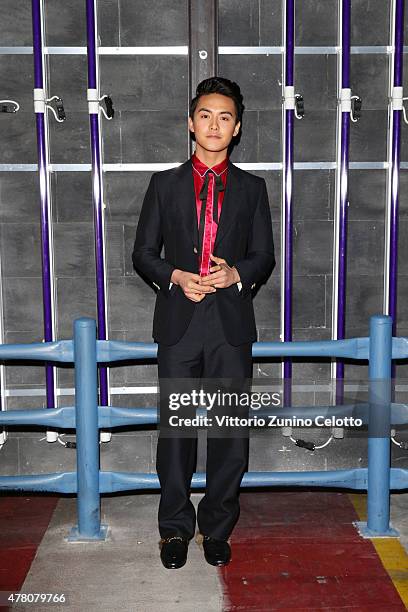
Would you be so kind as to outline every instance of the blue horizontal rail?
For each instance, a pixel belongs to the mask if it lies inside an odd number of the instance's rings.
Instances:
[[[367,360],[369,351],[369,338],[364,337],[344,340],[306,341],[284,342],[255,342],[252,347],[252,357],[280,357],[284,356],[309,357],[335,357],[350,358],[358,360]],[[97,340],[97,362],[110,362],[135,359],[157,358],[157,344],[153,343]]]
[[[363,337],[343,340],[307,341],[279,342],[254,342],[252,348],[252,356],[261,358],[270,357],[335,357],[348,358],[356,360],[369,360],[369,337]],[[69,363],[74,363],[74,349],[72,340],[62,340],[57,342],[0,345],[0,360],[26,360],[53,361]],[[128,342],[115,340],[97,340],[97,362],[102,363],[129,360],[157,359],[157,343]],[[394,337],[392,341],[392,359],[408,359],[408,337]]]
[[[0,490],[34,491],[41,492],[77,493],[77,471],[74,472],[43,474],[34,475],[0,476]]]
[[[356,468],[347,470],[321,471],[297,472],[273,472],[263,471],[246,473],[243,478],[241,486],[246,487],[277,486],[302,486],[325,487],[335,487],[359,490],[367,490],[368,482],[368,468]],[[138,474],[114,472],[100,472],[100,479],[101,492],[107,493],[138,489],[158,489],[160,485],[156,474]],[[399,490],[408,488],[408,469],[391,468],[391,489]],[[205,473],[194,473],[192,480],[192,488],[200,488],[205,487]]]
[[[274,342],[255,342],[252,346],[252,358],[279,357],[329,357],[348,358],[356,360],[369,360],[369,337],[341,340]],[[153,343],[97,340],[97,362],[110,362],[128,360],[155,359],[157,355],[157,344]],[[392,359],[403,359],[408,358],[408,338],[401,337],[392,339]]]
[[[367,491],[368,485],[368,468],[356,468],[345,470],[297,472],[275,472],[261,471],[245,473],[241,487],[284,486],[333,487]],[[78,493],[76,472],[19,476],[6,476],[0,477],[0,490],[48,491],[69,494]],[[160,485],[157,475],[148,473],[112,472],[99,471],[99,489],[101,494],[111,493],[123,491],[147,489],[159,489]],[[390,490],[402,490],[408,488],[408,469],[396,468],[390,468]],[[194,473],[191,488],[200,488],[205,487],[206,478],[205,473]]]
[[[25,344],[0,344],[0,360],[27,360],[52,361],[74,363],[74,349],[72,340],[62,340],[54,342]]]
[[[0,425],[41,425],[64,429],[76,429],[77,457],[77,468],[75,472],[35,475],[0,476],[0,490],[48,491],[77,494],[78,526],[76,530],[78,538],[92,541],[102,537],[100,518],[100,494],[137,489],[158,489],[159,482],[156,474],[110,472],[99,471],[99,429],[125,426],[157,423],[158,416],[157,407],[143,408],[126,408],[97,405],[97,363],[157,358],[157,345],[131,342],[96,340],[96,322],[85,317],[74,321],[74,339],[49,343],[0,345],[0,360],[37,360],[71,362],[75,364],[75,406],[52,409],[39,409],[0,411]],[[339,416],[358,415],[368,426],[369,434],[372,421],[379,421],[384,425],[408,423],[408,405],[391,403],[390,384],[373,385],[378,381],[390,381],[392,359],[408,359],[408,338],[392,338],[392,317],[377,315],[370,318],[370,337],[334,341],[270,342],[253,344],[253,357],[337,357],[369,361],[369,397],[367,402],[336,406],[316,407],[291,407],[290,415],[310,418],[327,410],[330,414]],[[334,487],[368,491],[368,531],[376,535],[390,535],[389,514],[389,490],[408,489],[408,470],[390,467],[390,436],[368,436],[368,468],[317,472],[250,472],[244,475],[242,487],[282,486]],[[205,487],[205,474],[198,473],[193,476],[192,488]],[[287,417],[289,407],[273,409],[273,414]],[[265,416],[271,410],[251,410],[249,415]]]
[[[17,425],[40,425],[57,428],[66,429],[74,429],[76,425],[75,411],[75,407],[62,407],[55,409],[32,409],[5,411],[0,411],[0,424],[12,426]]]
[[[308,406],[288,408],[289,407],[248,411],[248,418],[259,417],[266,418],[273,415],[279,418],[295,417],[299,419],[304,418],[312,419],[327,414],[336,418],[351,416],[361,419],[364,425],[369,425],[369,403],[357,403],[348,405],[328,406]],[[76,425],[75,407],[63,407],[55,409],[33,409],[6,411],[0,412],[0,425],[40,425],[65,429],[75,429]],[[124,426],[154,424],[158,424],[158,407],[134,408],[129,408],[109,406],[98,406],[98,429],[110,429]],[[390,403],[390,421],[392,425],[403,425],[408,424],[408,404]],[[197,409],[197,416],[203,416],[208,414],[205,408]]]

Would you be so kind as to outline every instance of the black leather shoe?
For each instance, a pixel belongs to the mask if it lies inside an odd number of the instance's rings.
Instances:
[[[161,540],[160,543],[161,551],[160,555],[163,566],[167,569],[178,569],[185,565],[187,558],[189,539],[179,536],[173,536]]]
[[[231,550],[230,546],[227,541],[215,539],[204,535],[203,543],[204,555],[206,560],[210,565],[217,566],[221,566],[226,565],[230,562],[231,558]]]

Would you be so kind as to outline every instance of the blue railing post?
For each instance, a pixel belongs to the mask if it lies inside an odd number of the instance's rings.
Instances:
[[[384,315],[375,315],[370,318],[369,373],[369,417],[368,440],[368,476],[367,499],[367,525],[363,529],[363,533],[366,537],[387,536],[393,536],[397,534],[390,526],[390,427],[391,405],[391,376],[392,354],[392,317]]]
[[[99,445],[97,387],[96,336],[96,325],[95,320],[88,318],[81,318],[74,321],[75,394],[76,416],[77,466],[77,502],[78,526],[73,528],[68,538],[69,541],[84,541],[105,539],[107,529],[106,525],[100,526]]]

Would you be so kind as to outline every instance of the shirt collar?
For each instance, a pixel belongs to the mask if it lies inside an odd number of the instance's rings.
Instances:
[[[192,167],[199,173],[202,178],[210,168],[199,159],[194,152],[191,157]],[[220,175],[228,168],[228,155],[224,160],[212,167],[211,169],[215,174]]]

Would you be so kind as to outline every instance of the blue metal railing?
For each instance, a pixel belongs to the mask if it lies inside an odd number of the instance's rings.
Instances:
[[[96,324],[93,319],[81,318],[74,321],[74,339],[49,343],[17,345],[0,345],[0,360],[28,359],[75,363],[75,406],[55,409],[40,409],[0,411],[0,425],[40,425],[64,429],[76,429],[77,470],[73,472],[20,476],[0,476],[0,490],[15,490],[72,493],[77,495],[77,526],[72,529],[69,540],[97,540],[105,538],[107,526],[100,523],[100,494],[139,489],[158,489],[160,485],[156,474],[99,471],[99,429],[151,423],[157,423],[157,408],[125,408],[97,405],[97,364],[134,359],[156,358],[157,344],[96,340]],[[308,357],[339,357],[369,361],[369,400],[367,405],[369,414],[368,467],[343,470],[300,472],[247,472],[242,481],[242,487],[279,486],[335,487],[368,491],[368,524],[361,524],[361,532],[368,537],[396,534],[389,523],[390,490],[408,489],[408,469],[390,468],[390,436],[369,433],[374,424],[380,422],[383,431],[388,431],[392,416],[393,422],[408,423],[408,405],[391,403],[391,360],[408,358],[408,338],[392,338],[392,318],[384,315],[375,315],[370,318],[370,336],[337,341],[265,342],[253,344],[253,357],[280,357],[285,356]],[[191,487],[196,488],[205,486],[205,474],[195,473]],[[341,405],[333,408],[336,414],[347,415],[355,406]],[[321,412],[322,408],[309,407],[307,411],[308,417]]]

